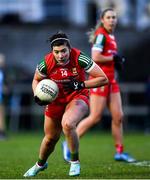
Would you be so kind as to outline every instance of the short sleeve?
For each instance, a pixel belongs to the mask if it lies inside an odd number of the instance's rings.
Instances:
[[[46,63],[44,59],[42,59],[38,64],[36,70],[41,76],[46,77],[47,75],[47,68]]]
[[[78,61],[80,66],[85,69],[86,72],[89,72],[94,66],[94,61],[87,55],[85,55],[82,51],[78,59]]]
[[[101,52],[103,51],[104,46],[106,39],[104,35],[102,34],[100,34],[96,36],[95,41],[93,45],[92,50],[97,50]]]

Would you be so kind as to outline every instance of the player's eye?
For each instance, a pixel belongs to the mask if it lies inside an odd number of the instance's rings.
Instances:
[[[66,51],[68,50],[64,49],[60,52],[65,53],[66,53]]]
[[[55,54],[58,54],[60,52],[58,51],[54,51]]]

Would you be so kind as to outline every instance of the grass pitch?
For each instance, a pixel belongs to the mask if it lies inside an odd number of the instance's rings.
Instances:
[[[131,164],[123,162],[117,162],[113,160],[114,150],[112,137],[110,133],[95,132],[95,131],[86,134],[80,141],[80,151],[81,171],[81,175],[78,177],[73,177],[70,179],[150,179],[150,135],[146,135],[139,133],[125,134],[125,138],[124,142],[126,151],[131,153],[140,163],[135,164]],[[38,133],[20,133],[16,134],[10,134],[8,140],[4,141],[0,141],[0,179],[24,179],[23,174],[31,167],[32,167],[37,160],[38,156],[39,148],[43,135],[44,134]],[[49,164],[48,169],[38,174],[34,179],[68,179],[69,164],[65,163],[62,157],[61,147],[62,137],[56,146],[55,150],[48,160]]]

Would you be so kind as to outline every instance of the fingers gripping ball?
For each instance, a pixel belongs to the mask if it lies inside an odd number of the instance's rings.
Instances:
[[[41,80],[38,84],[35,90],[34,97],[36,102],[40,105],[46,105],[50,103],[56,99],[58,95],[59,91],[59,89],[56,83],[53,81],[49,79],[43,79],[45,80]]]

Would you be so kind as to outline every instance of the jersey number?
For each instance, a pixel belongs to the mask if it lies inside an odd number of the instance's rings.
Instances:
[[[61,70],[62,78],[64,76],[68,76],[68,74],[66,70]]]

